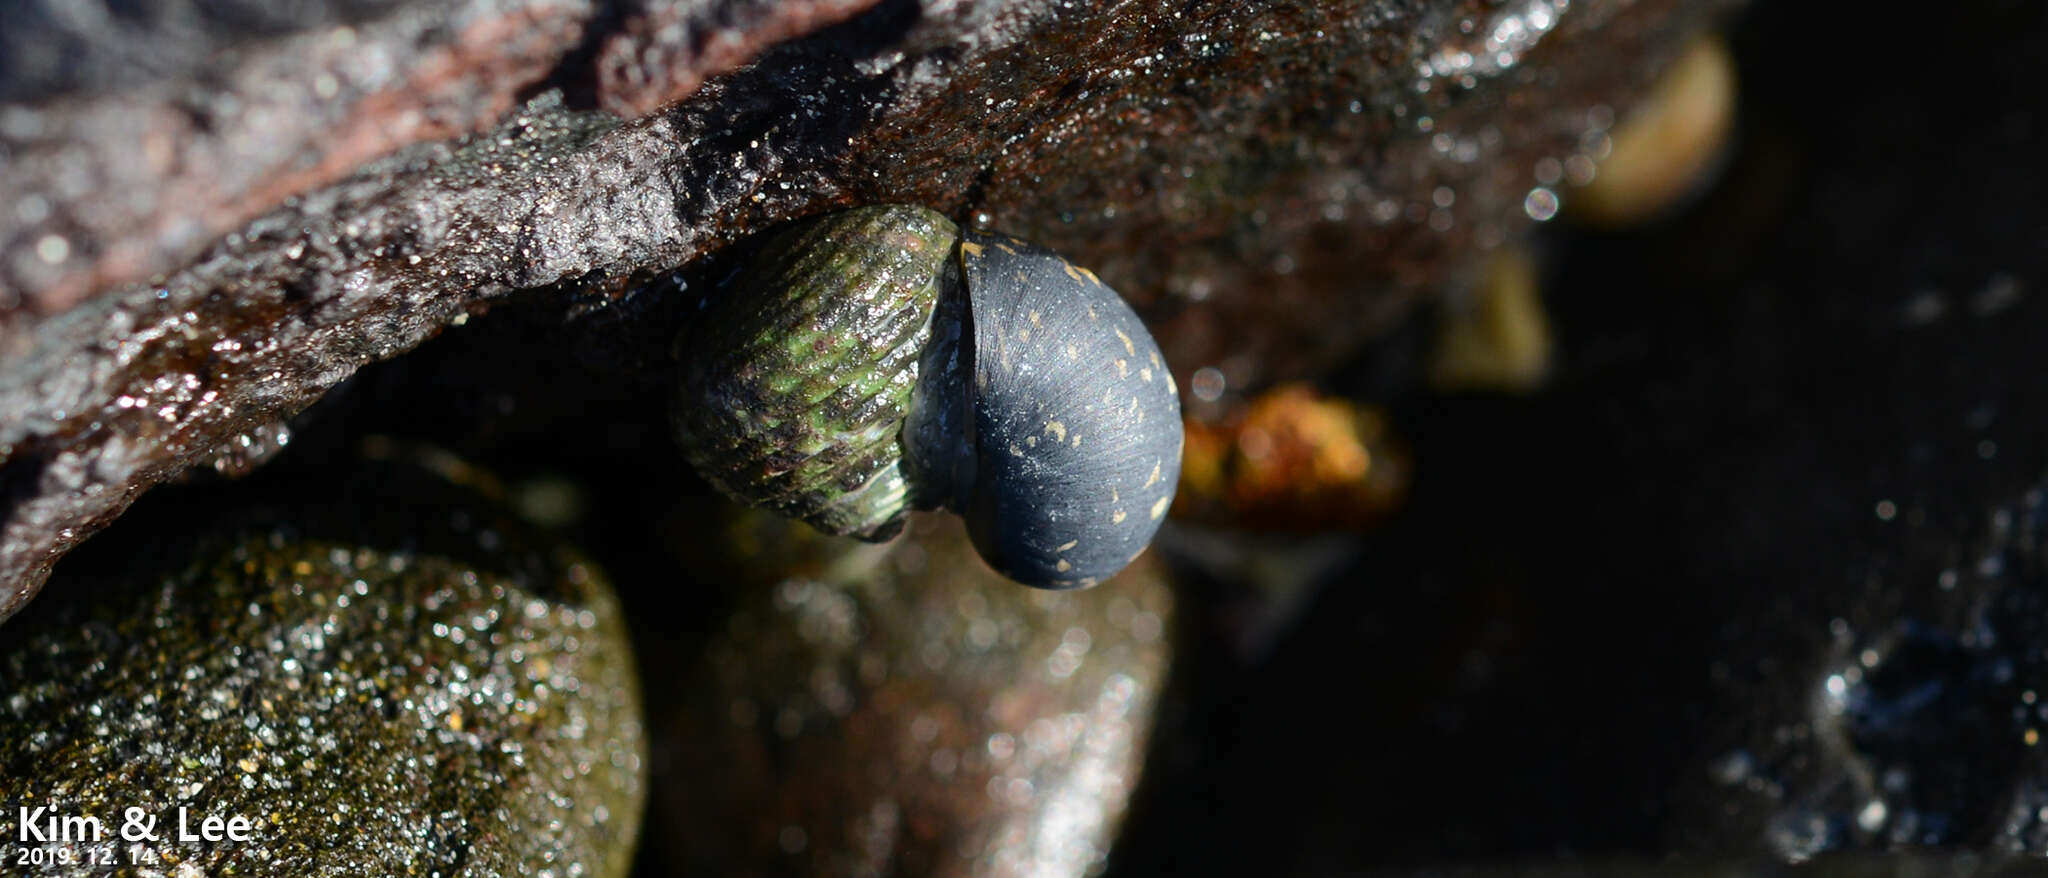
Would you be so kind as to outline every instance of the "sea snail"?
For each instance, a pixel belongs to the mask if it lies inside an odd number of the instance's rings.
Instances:
[[[806,220],[775,235],[734,277],[677,343],[682,366],[673,415],[682,448],[699,473],[727,494],[832,532],[882,542],[902,530],[907,509],[950,509],[963,517],[979,554],[995,571],[1024,584],[1050,589],[1087,588],[1121,570],[1147,546],[1171,505],[1180,472],[1182,425],[1176,385],[1148,331],[1121,298],[1089,272],[1042,248],[1005,236],[962,230],[940,213],[914,206],[884,205],[858,208]]]

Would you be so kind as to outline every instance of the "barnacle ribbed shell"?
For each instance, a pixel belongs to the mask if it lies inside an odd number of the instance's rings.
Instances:
[[[674,416],[684,453],[702,475],[733,497],[810,523],[825,532],[882,540],[900,531],[908,491],[901,465],[900,437],[957,229],[946,216],[915,206],[885,205],[852,209],[805,221],[769,241],[722,299],[695,321],[699,332],[684,339],[678,352],[683,368]]]

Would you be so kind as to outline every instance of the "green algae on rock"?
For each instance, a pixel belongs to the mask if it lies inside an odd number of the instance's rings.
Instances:
[[[222,525],[190,527],[161,516],[138,551],[118,542],[66,569],[82,580],[4,631],[0,652],[0,803],[9,819],[0,848],[6,867],[36,874],[102,873],[282,876],[416,874],[620,876],[630,863],[644,795],[644,748],[637,681],[617,601],[593,566],[528,539],[516,522],[445,481],[407,468],[373,463],[371,475],[335,492],[343,500],[384,497],[375,507],[346,502],[315,509],[251,505]],[[25,837],[12,823],[24,810],[49,817],[95,817],[104,827],[98,843]],[[180,839],[179,814],[198,836],[205,817],[246,821],[242,838]],[[155,818],[151,838],[123,836],[129,816]],[[158,506],[189,523],[208,516]]]
[[[885,548],[852,545],[846,563],[750,592],[691,672],[680,713],[657,737],[666,776],[657,821],[677,870],[685,874],[992,875],[1078,875],[1100,869],[1135,784],[1171,652],[1167,635],[1173,600],[1155,559],[1148,557],[1092,591],[1050,592],[1017,588],[982,566],[957,519],[916,516],[905,537]]]

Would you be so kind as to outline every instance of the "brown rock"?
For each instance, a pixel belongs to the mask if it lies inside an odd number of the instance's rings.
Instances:
[[[788,578],[745,599],[690,675],[684,709],[659,739],[657,788],[666,790],[654,834],[668,839],[675,864],[689,874],[988,875],[1077,875],[1100,865],[1113,839],[1142,761],[1168,659],[1172,598],[1150,556],[1103,586],[1080,592],[1045,592],[1010,584],[980,565],[955,518],[934,516],[914,519],[910,534],[881,553],[856,545],[834,575]]]

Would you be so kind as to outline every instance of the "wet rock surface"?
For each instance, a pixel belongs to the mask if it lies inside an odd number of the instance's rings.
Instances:
[[[369,461],[349,477],[242,486],[230,511],[189,489],[164,498],[57,574],[74,585],[0,636],[0,801],[9,817],[0,852],[12,874],[105,874],[116,863],[124,874],[486,874],[625,875],[640,822],[646,771],[637,682],[618,603],[594,566],[547,543],[452,479],[475,481],[474,471],[442,460],[433,472],[409,463]],[[22,842],[15,825],[19,807],[103,821],[104,843]],[[195,834],[207,816],[248,821],[243,839],[179,840],[176,817],[182,807]],[[154,838],[122,838],[118,833],[129,808],[156,818]]]
[[[649,4],[635,14],[587,15],[574,6],[464,6],[477,28],[428,27],[420,57],[446,57],[447,92],[412,87],[400,62],[355,105],[391,90],[398,109],[334,120],[342,103],[321,101],[321,56],[289,43],[335,36],[325,25],[255,42],[248,55],[307,60],[271,80],[316,94],[281,97],[279,147],[247,162],[205,157],[227,149],[206,136],[112,128],[58,136],[46,153],[10,140],[11,168],[29,169],[36,154],[83,160],[85,171],[35,170],[29,181],[80,179],[73,195],[29,193],[0,214],[1,265],[13,266],[0,357],[0,616],[19,610],[59,558],[145,492],[243,435],[294,415],[365,363],[394,356],[518,291],[544,288],[603,307],[662,274],[775,222],[853,202],[915,202],[1037,241],[1092,267],[1147,315],[1179,377],[1213,363],[1238,387],[1325,370],[1397,320],[1417,297],[1456,275],[1468,255],[1515,232],[1536,161],[1596,154],[1616,113],[1723,3],[1359,3],[1310,7],[1137,3],[1090,11],[1051,2],[1010,6],[886,3],[855,15],[854,4]],[[249,176],[217,185],[170,170],[116,177],[91,170],[159,141],[194,150],[191,168]],[[17,121],[91,110],[106,95],[90,90],[0,109]],[[592,48],[555,63],[521,53],[565,26]],[[259,116],[225,116],[210,132],[265,131]],[[59,220],[102,203],[118,214],[105,221]],[[815,26],[822,29],[758,52],[747,48]],[[668,107],[624,121],[603,108]],[[152,114],[115,108],[105,117],[149,124]],[[393,23],[428,15],[407,4],[387,13]],[[230,83],[213,104],[250,99]],[[481,128],[476,136],[443,143],[425,139]],[[393,127],[410,112],[435,122]],[[357,147],[351,124],[376,135]],[[1325,321],[1329,308],[1361,316]],[[121,283],[163,269],[151,283]]]
[[[66,3],[16,3],[0,10],[0,157],[0,191],[9,195],[0,223],[0,328],[56,313],[101,290],[174,268],[222,235],[286,200],[336,182],[364,164],[408,145],[473,133],[496,124],[519,101],[553,85],[633,118],[685,97],[708,76],[736,68],[770,43],[806,33],[872,5],[873,0],[777,3],[767,0],[673,0],[616,4],[586,0],[340,0],[283,4],[176,0],[139,5],[86,0]]]
[[[1169,662],[1172,600],[1155,557],[1089,591],[1054,593],[1016,587],[978,562],[960,524],[950,517],[918,516],[905,539],[886,547],[855,546],[838,539],[831,564],[751,590],[687,672],[680,705],[659,736],[656,826],[669,870],[676,874],[993,875],[1077,875],[1101,869],[1137,779]]]

